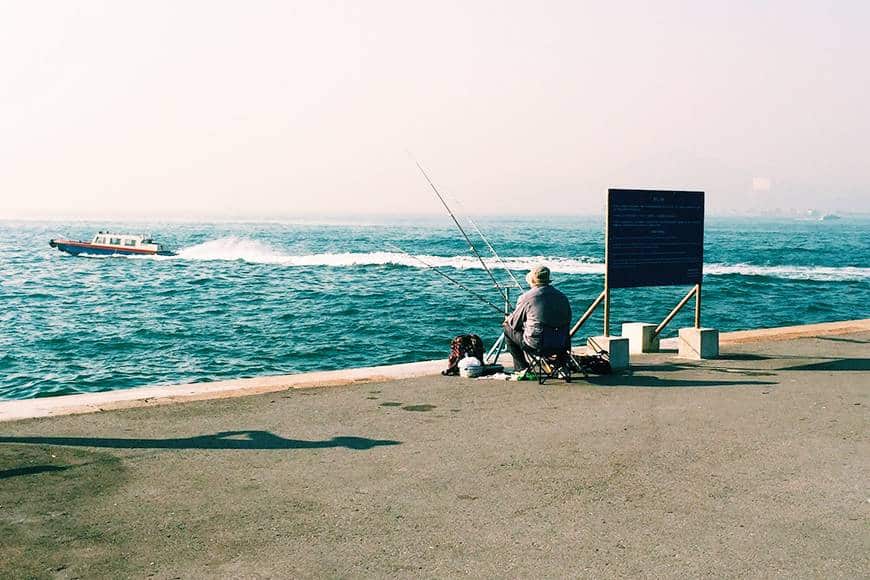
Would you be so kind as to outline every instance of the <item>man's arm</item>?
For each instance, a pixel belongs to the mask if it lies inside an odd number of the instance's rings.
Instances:
[[[518,300],[514,310],[506,319],[505,323],[511,328],[517,331],[522,330],[526,317],[527,305],[527,301],[524,300],[525,294],[522,294]]]

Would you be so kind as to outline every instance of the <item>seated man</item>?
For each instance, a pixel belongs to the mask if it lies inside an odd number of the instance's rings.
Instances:
[[[521,295],[517,302],[515,310],[507,317],[503,325],[507,346],[513,358],[515,371],[523,371],[529,366],[523,351],[523,345],[536,349],[540,348],[543,327],[565,327],[571,324],[572,314],[568,299],[562,292],[550,285],[550,270],[545,266],[538,266],[527,274],[526,279],[532,288]]]

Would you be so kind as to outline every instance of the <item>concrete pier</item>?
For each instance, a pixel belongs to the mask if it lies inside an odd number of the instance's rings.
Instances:
[[[671,353],[633,355],[630,373],[564,383],[501,382],[437,376],[443,361],[331,375],[284,377],[152,389],[146,393],[119,392],[41,400],[0,405],[0,578],[179,577],[649,577],[862,577],[870,567],[867,553],[870,467],[870,320],[721,335],[718,360],[684,360]]]

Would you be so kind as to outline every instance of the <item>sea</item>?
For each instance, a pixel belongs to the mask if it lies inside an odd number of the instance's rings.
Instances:
[[[499,291],[448,216],[371,217],[366,216],[261,222],[180,223],[170,222],[0,221],[0,399],[23,399],[119,389],[410,362],[446,358],[451,338],[462,333],[478,333],[488,346],[500,334],[501,312],[479,299],[502,305]],[[829,221],[788,218],[708,217],[705,225],[703,325],[729,331],[870,317],[870,218],[847,217]],[[555,285],[569,296],[576,319],[603,289],[604,230],[602,217],[482,217],[474,220],[485,241],[466,222],[465,227],[501,285],[513,284],[508,269],[519,281],[534,264],[549,265]],[[72,257],[49,247],[49,238],[90,239],[97,230],[146,232],[178,253],[169,257]],[[690,288],[673,287],[612,290],[611,331],[617,335],[622,321],[660,322]],[[665,338],[694,323],[691,303],[664,331]],[[602,332],[601,310],[582,327],[574,342]],[[477,294],[457,287],[445,274]],[[496,259],[485,242],[489,242],[502,260]]]

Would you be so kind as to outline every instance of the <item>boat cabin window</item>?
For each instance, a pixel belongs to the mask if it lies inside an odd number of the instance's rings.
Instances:
[[[134,239],[129,239],[125,240],[125,245],[128,246],[135,246],[136,244],[136,240]]]
[[[120,238],[111,238],[110,240],[110,244],[115,245],[120,245],[121,243],[121,242]]]

